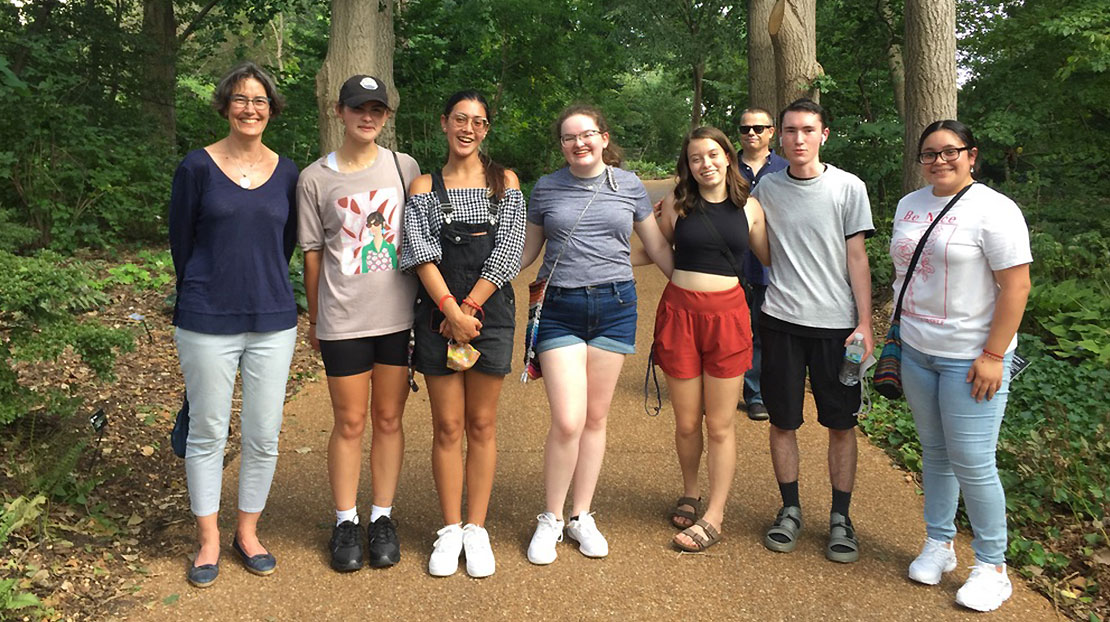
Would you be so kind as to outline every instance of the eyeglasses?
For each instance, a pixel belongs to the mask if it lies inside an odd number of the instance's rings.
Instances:
[[[773,126],[761,125],[740,125],[739,127],[741,135],[745,135],[752,131],[756,134],[761,134],[767,129]]]
[[[490,124],[487,118],[475,116],[472,117],[463,113],[456,113],[450,117],[452,124],[458,128],[464,128],[471,123],[476,131],[481,131],[488,128]]]
[[[265,110],[269,108],[271,101],[271,99],[267,97],[259,97],[249,98],[243,95],[236,94],[231,96],[229,100],[231,105],[238,108],[246,108],[248,104],[252,104],[256,110]]]
[[[925,165],[934,163],[939,156],[944,162],[950,162],[959,158],[961,152],[971,150],[971,147],[964,147],[944,149],[938,152],[932,151],[928,151],[920,152],[917,156],[917,161],[921,164]]]
[[[594,138],[601,135],[601,131],[594,129],[593,129],[575,134],[565,134],[560,136],[560,142],[564,145],[571,145],[580,140],[584,143],[590,141]]]

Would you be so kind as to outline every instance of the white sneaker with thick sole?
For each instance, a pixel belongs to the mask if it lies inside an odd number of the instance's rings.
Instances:
[[[935,585],[939,583],[944,573],[954,570],[957,565],[957,559],[951,542],[946,543],[927,537],[922,550],[918,557],[910,564],[908,574],[911,580],[928,585]]]
[[[552,563],[557,558],[556,543],[562,541],[563,535],[564,522],[556,519],[555,515],[550,512],[545,512],[537,516],[537,527],[529,546],[527,554],[528,559],[532,564],[545,565]]]
[[[463,549],[463,528],[457,524],[452,524],[444,527],[437,531],[438,537],[434,544],[434,549],[429,559],[428,570],[430,575],[438,577],[452,576],[458,569],[459,558]]]
[[[495,561],[487,531],[482,527],[472,524],[466,524],[462,530],[462,541],[466,562],[466,572],[470,577],[479,578],[487,577],[495,573]]]
[[[596,558],[606,557],[609,552],[608,542],[598,529],[591,513],[584,513],[569,521],[567,525],[567,535],[579,543],[580,552],[587,557]]]
[[[1012,594],[1012,585],[1007,575],[1005,563],[1001,565],[1002,571],[998,571],[996,565],[977,560],[968,579],[958,591],[955,599],[957,603],[967,608],[982,612],[992,611],[1000,607]]]

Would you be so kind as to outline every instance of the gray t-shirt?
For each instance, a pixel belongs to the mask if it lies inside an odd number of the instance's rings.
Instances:
[[[404,187],[420,175],[419,165],[407,154],[397,154],[404,179],[399,179],[392,152],[379,146],[378,157],[371,166],[357,172],[341,173],[327,167],[323,157],[301,171],[297,187],[299,243],[305,251],[323,250],[319,285],[316,335],[319,339],[337,340],[389,334],[407,329],[412,325],[416,278],[400,271],[398,261],[402,239]]]
[[[630,257],[631,248],[630,239],[634,222],[640,222],[652,215],[652,205],[643,183],[631,172],[613,167],[611,181],[606,172],[592,179],[577,178],[565,167],[538,179],[528,203],[528,223],[543,226],[546,240],[543,264],[539,272],[541,278],[550,275],[550,285],[561,287],[579,287],[633,279]],[[584,214],[552,275],[552,266],[576,221],[596,191],[597,195]]]
[[[785,169],[762,178],[752,194],[761,204],[765,214],[771,255],[770,280],[762,312],[777,319],[807,327],[837,329],[854,328],[858,323],[855,301],[851,289],[846,256],[846,238],[861,232],[870,237],[874,230],[865,184],[857,176],[827,164],[826,170],[815,179],[801,180],[791,177]]]

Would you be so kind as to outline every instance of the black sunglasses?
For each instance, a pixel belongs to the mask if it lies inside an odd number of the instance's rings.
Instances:
[[[742,135],[745,135],[754,130],[755,134],[761,134],[768,128],[774,126],[762,125],[740,125],[739,128]]]

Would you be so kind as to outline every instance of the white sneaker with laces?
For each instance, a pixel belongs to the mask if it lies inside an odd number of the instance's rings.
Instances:
[[[553,513],[545,512],[537,516],[537,526],[528,548],[527,557],[531,563],[539,565],[546,565],[555,561],[557,554],[555,546],[557,542],[562,541],[563,535],[564,521],[556,519]]]
[[[939,583],[944,573],[954,570],[958,564],[951,542],[947,543],[927,537],[922,550],[918,557],[910,564],[908,574],[911,580],[928,585],[935,585]]]
[[[434,549],[429,559],[428,570],[430,575],[438,577],[452,576],[458,569],[459,558],[463,548],[464,538],[463,530],[459,524],[450,524],[437,531],[438,537],[434,544]]]
[[[596,558],[607,557],[609,550],[607,541],[597,528],[592,513],[584,513],[573,519],[567,524],[567,535],[579,543],[580,552],[587,557]]]
[[[956,594],[956,602],[965,607],[982,612],[995,610],[1012,595],[1012,585],[1007,575],[1005,563],[1001,565],[1001,572],[998,571],[996,565],[977,560],[968,579]]]
[[[488,532],[482,527],[472,524],[466,524],[462,530],[462,543],[466,559],[466,572],[470,577],[479,578],[491,576],[495,571],[495,561],[489,539]]]

